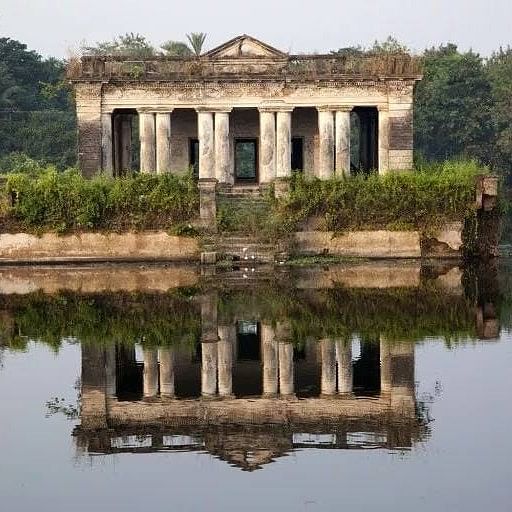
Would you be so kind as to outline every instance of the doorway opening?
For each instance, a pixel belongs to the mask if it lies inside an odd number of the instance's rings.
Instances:
[[[361,173],[367,175],[378,170],[378,111],[376,107],[355,107],[351,114],[351,170],[356,173]]]
[[[292,171],[304,171],[304,152],[303,148],[304,146],[302,137],[292,137],[291,144],[291,167]]]
[[[113,141],[112,139],[113,153],[114,176],[119,177],[138,170],[140,167],[140,151],[139,128],[139,120],[137,111],[134,109],[117,109],[113,112],[112,121]]]
[[[258,150],[257,139],[253,138],[239,138],[235,140],[235,180],[242,183],[255,183],[258,179]]]

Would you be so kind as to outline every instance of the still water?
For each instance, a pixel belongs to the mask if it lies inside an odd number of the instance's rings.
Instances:
[[[373,263],[294,269],[241,268],[201,271],[195,267],[119,266],[0,268],[0,494],[3,511],[79,511],[202,510],[293,511],[326,510],[453,511],[512,510],[511,418],[512,354],[509,261],[495,266],[463,269],[449,265],[422,266],[418,263]]]

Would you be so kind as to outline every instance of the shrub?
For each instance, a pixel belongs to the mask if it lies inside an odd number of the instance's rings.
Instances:
[[[402,230],[417,229],[425,232],[434,231],[442,224],[452,221],[461,221],[474,213],[476,175],[486,173],[488,169],[478,166],[475,162],[452,161],[434,166],[421,168],[414,172],[391,172],[385,175],[353,176],[348,179],[336,178],[325,180],[307,178],[302,174],[295,174],[291,180],[291,194],[274,204],[274,214],[287,229],[295,230],[311,216],[321,216],[326,230],[341,231],[348,229],[389,229]]]
[[[7,176],[6,191],[13,199],[12,205],[4,212],[19,228],[62,232],[78,230],[111,230],[115,231],[135,229],[169,229],[195,218],[198,213],[198,196],[197,187],[191,176],[181,177],[169,174],[161,175],[134,175],[124,178],[110,178],[99,176],[92,179],[85,179],[75,169],[60,173],[51,168],[35,177],[24,174],[11,174]]]

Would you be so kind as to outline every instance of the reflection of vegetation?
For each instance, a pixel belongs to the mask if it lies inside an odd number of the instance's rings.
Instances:
[[[477,337],[476,306],[490,305],[502,327],[510,325],[512,304],[506,291],[512,283],[498,280],[495,268],[488,276],[480,269],[467,269],[465,273],[465,294],[449,293],[425,275],[420,286],[411,288],[366,289],[362,288],[296,289],[288,273],[273,276],[273,281],[245,288],[223,286],[223,281],[214,281],[215,289],[179,289],[169,293],[139,294],[122,293],[81,295],[72,293],[62,293],[50,296],[39,293],[22,296],[0,296],[0,343],[13,349],[24,350],[29,340],[41,341],[58,350],[63,339],[77,339],[84,343],[104,344],[117,343],[140,343],[151,346],[163,346],[176,343],[194,346],[201,335],[201,319],[199,293],[216,291],[218,298],[218,322],[224,324],[241,320],[265,322],[274,325],[283,324],[293,341],[299,345],[307,339],[337,338],[346,340],[355,333],[366,339],[378,339],[382,336],[391,341],[417,341],[429,337],[443,338],[448,345]],[[501,292],[496,286],[499,281]]]
[[[74,388],[77,394],[77,398],[75,403],[73,404],[66,403],[66,400],[64,398],[54,397],[46,402],[47,411],[46,416],[47,418],[54,415],[59,414],[63,414],[67,419],[72,420],[78,419],[79,415],[80,408],[81,394],[81,384],[80,379],[77,379]]]
[[[339,288],[310,291],[277,290],[270,286],[262,290],[232,290],[223,292],[220,307],[220,316],[223,321],[232,321],[243,311],[252,318],[275,323],[284,321],[289,323],[294,341],[300,341],[309,337],[320,339],[326,337],[347,338],[355,332],[370,339],[378,339],[381,335],[390,340],[405,340],[416,341],[429,336],[443,337],[448,344],[475,335],[475,322],[474,309],[471,301],[461,296],[449,295],[433,286],[424,286],[416,288],[374,289],[351,289]]]
[[[43,342],[58,350],[64,338],[78,338],[81,342],[107,344],[115,342],[132,344],[136,342],[158,346],[176,343],[195,343],[200,333],[200,316],[193,300],[184,294],[158,294],[148,295],[134,294],[96,295],[82,296],[74,294],[60,294],[52,297],[37,293],[22,297],[0,297],[0,308],[11,312],[15,328],[8,343],[11,348],[24,348],[30,339]]]

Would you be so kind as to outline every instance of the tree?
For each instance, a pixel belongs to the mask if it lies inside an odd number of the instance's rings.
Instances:
[[[491,85],[487,76],[481,56],[472,52],[460,53],[455,45],[450,44],[426,50],[424,54],[424,78],[417,86],[415,97],[415,139],[417,148],[423,157],[429,160],[440,160],[463,155],[479,159],[484,162],[490,162],[494,140],[494,131],[491,116],[493,105],[491,94]]]
[[[202,51],[203,46],[207,36],[207,34],[201,32],[197,33],[193,32],[194,33],[187,34],[187,38],[193,51],[196,56],[200,56]]]
[[[493,165],[498,169],[505,171],[510,175],[512,174],[512,50],[510,47],[505,50],[501,49],[493,54],[487,63],[486,69],[491,86],[494,104],[493,113],[493,120],[496,132],[496,138],[494,152],[492,160]]]
[[[175,41],[171,40],[162,44],[161,47],[165,55],[169,56],[178,57],[189,57],[195,54],[186,43],[181,41]]]
[[[150,42],[143,36],[138,33],[131,32],[117,37],[110,41],[99,42],[92,46],[86,46],[81,49],[90,55],[105,56],[119,56],[136,58],[141,59],[150,58],[155,56],[157,52]]]

